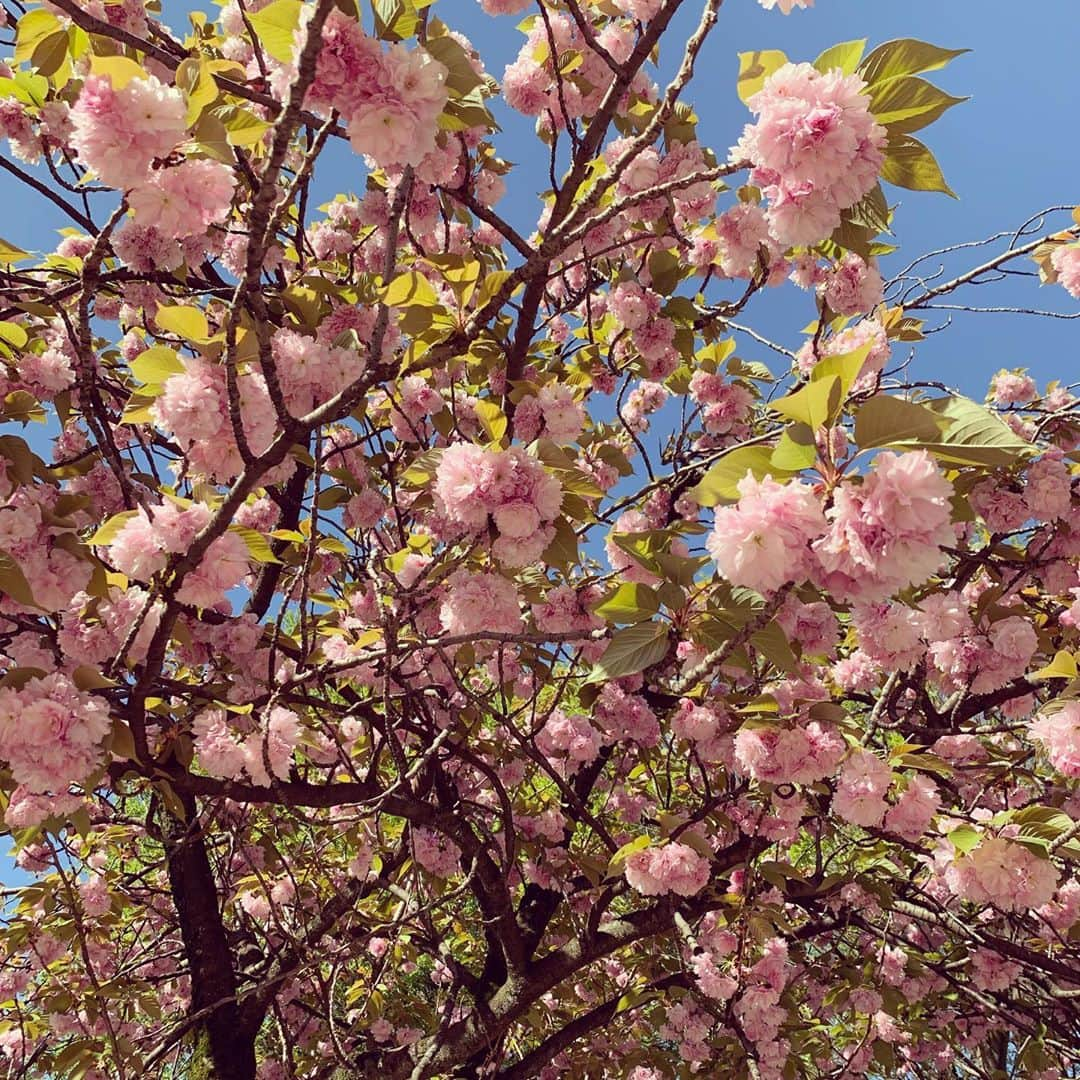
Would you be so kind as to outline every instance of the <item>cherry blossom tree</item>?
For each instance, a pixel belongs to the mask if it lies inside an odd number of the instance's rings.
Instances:
[[[1080,214],[1055,206],[999,236],[903,264],[891,230],[897,190],[951,193],[922,131],[957,101],[930,81],[958,52],[912,39],[840,43],[817,58],[754,51],[729,68],[747,123],[718,151],[698,142],[693,73],[723,60],[721,0],[707,0],[685,38],[672,25],[691,0],[480,0],[489,17],[522,16],[520,53],[497,79],[452,21],[450,0],[234,0],[174,31],[139,0],[56,0],[8,12],[12,43],[0,70],[1,166],[69,221],[52,251],[0,246],[0,807],[20,871],[6,892],[0,944],[0,1058],[7,1078],[294,1080],[398,1078],[1076,1077],[1080,1030],[1080,404],[1067,380],[1046,385],[988,359],[985,403],[921,376],[911,362],[942,304],[973,307],[972,290],[1025,269],[1046,283],[1044,310],[1073,317],[1080,294]],[[535,121],[534,156],[513,166],[501,157],[492,99]],[[754,314],[767,289],[800,295],[810,324],[798,351],[784,347],[792,332]],[[522,177],[548,184],[527,236],[496,207]],[[331,154],[349,153],[358,189],[316,206]],[[943,255],[968,260],[955,277],[932,271]],[[812,0],[761,0],[785,15]]]

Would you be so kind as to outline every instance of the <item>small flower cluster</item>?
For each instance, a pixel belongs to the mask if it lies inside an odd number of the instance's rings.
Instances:
[[[553,523],[563,502],[561,485],[541,464],[517,446],[504,451],[486,449],[472,444],[454,444],[443,451],[436,473],[434,492],[440,512],[458,529],[475,534],[491,526],[497,535],[492,547],[493,555],[506,567],[522,567],[536,562],[554,537]]]

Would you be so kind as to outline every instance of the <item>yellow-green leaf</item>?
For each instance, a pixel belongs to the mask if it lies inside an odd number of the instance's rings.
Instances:
[[[196,307],[184,306],[158,307],[153,320],[160,329],[177,335],[185,340],[198,343],[205,343],[210,337],[209,326],[204,313]]]
[[[877,394],[860,407],[856,415],[854,433],[856,444],[862,449],[882,447],[908,442],[936,442],[940,440],[942,428],[948,426],[938,415],[920,405],[886,394]]]
[[[751,52],[739,53],[739,72],[737,82],[737,92],[740,99],[745,103],[762,88],[767,78],[774,72],[788,62],[786,55],[780,50],[759,50]]]
[[[592,682],[611,680],[640,672],[664,658],[668,649],[668,629],[666,624],[657,621],[640,623],[617,631],[589,677]]]
[[[738,483],[750,472],[757,480],[770,473],[778,480],[788,475],[772,461],[773,449],[766,446],[739,447],[725,455],[712,465],[698,484],[689,492],[689,496],[701,506],[711,507],[723,502],[729,502],[739,499]]]
[[[36,8],[23,15],[18,21],[14,59],[20,63],[30,60],[37,46],[45,39],[58,31],[62,31],[63,27],[56,15],[43,8]]]
[[[968,99],[950,95],[925,80],[915,76],[902,76],[877,85],[870,92],[870,107],[878,122],[889,129],[890,136],[916,131],[928,125],[937,119],[949,108]]]
[[[385,304],[396,307],[406,307],[415,305],[434,306],[438,305],[438,297],[433,287],[427,279],[417,271],[407,271],[396,278],[383,290],[382,299]]]
[[[121,512],[113,516],[101,526],[94,533],[86,542],[88,546],[109,546],[128,522],[138,516],[138,511],[133,510]]]
[[[651,618],[660,611],[660,599],[656,591],[647,585],[635,583],[622,583],[593,608],[594,613],[611,622],[618,623],[637,623]]]
[[[297,29],[302,8],[301,0],[274,0],[270,4],[248,15],[263,50],[274,59],[282,63],[289,63],[293,55],[295,44],[295,33]]]
[[[480,399],[475,404],[475,410],[477,418],[492,444],[501,442],[506,434],[508,427],[507,417],[496,403],[489,399]]]
[[[254,529],[237,525],[231,525],[229,529],[239,535],[244,542],[253,561],[260,563],[281,563],[279,559],[275,556],[266,537]]]
[[[868,84],[879,83],[899,76],[916,74],[941,69],[956,57],[971,50],[965,49],[945,49],[916,39],[904,38],[886,42],[874,49],[859,66],[859,73]]]
[[[956,198],[955,194],[945,180],[940,167],[933,154],[925,144],[909,134],[898,134],[888,141],[882,171],[882,178],[889,183],[911,190],[934,191],[941,192]]]
[[[94,54],[89,57],[91,72],[95,75],[108,76],[114,89],[121,89],[134,79],[146,78],[148,72],[132,59],[122,56],[101,56]]]
[[[5,594],[19,604],[26,607],[38,607],[33,595],[30,585],[19,565],[12,556],[5,551],[0,550],[0,594]]]
[[[1057,653],[1051,663],[1039,670],[1028,675],[1028,679],[1047,679],[1056,678],[1075,679],[1080,674],[1075,657],[1069,652],[1062,650]]]
[[[140,354],[130,362],[130,370],[139,381],[146,384],[157,385],[163,384],[172,375],[183,374],[185,370],[183,363],[175,351],[165,346],[153,346]]]
[[[821,53],[812,64],[819,72],[825,73],[838,68],[848,75],[854,73],[863,55],[867,41],[866,38],[844,42],[835,45]]]
[[[807,425],[815,432],[830,422],[838,414],[844,399],[841,378],[835,374],[809,382],[803,388],[772,403],[771,409],[790,420]]]

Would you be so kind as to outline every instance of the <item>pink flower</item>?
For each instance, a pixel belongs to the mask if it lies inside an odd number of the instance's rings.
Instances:
[[[31,793],[64,792],[70,784],[84,780],[102,760],[102,740],[112,727],[108,707],[103,700],[77,688],[65,674],[55,673],[30,680],[20,689],[0,687],[0,758],[7,762],[13,778]]]
[[[440,610],[440,619],[444,630],[451,635],[474,634],[486,631],[500,633],[516,633],[521,631],[523,624],[518,593],[513,583],[500,575],[492,572],[474,573],[459,568],[447,581],[448,591]]]
[[[825,518],[818,498],[809,485],[797,480],[781,485],[768,476],[759,481],[750,472],[739,483],[740,498],[737,505],[716,510],[714,528],[706,544],[723,575],[732,583],[763,591],[774,590],[787,582],[800,580],[808,574],[812,565],[810,544],[825,531]]]
[[[649,896],[671,893],[686,897],[694,895],[702,890],[708,883],[710,875],[709,863],[690,846],[677,842],[649,848],[632,854],[626,859],[625,876],[628,883],[636,892]]]
[[[453,841],[441,834],[424,828],[412,829],[412,843],[413,855],[418,865],[430,873],[441,878],[447,878],[458,872],[461,856],[461,849]]]
[[[924,450],[899,455],[884,451],[875,459],[874,470],[859,487],[847,481],[835,490],[827,534],[813,545],[821,570],[818,582],[838,599],[879,599],[907,586],[923,582],[939,568],[943,560],[941,546],[952,542],[951,503],[952,486]]]
[[[783,728],[771,725],[744,725],[736,734],[734,744],[736,761],[741,770],[758,780],[774,784],[794,783],[811,784],[833,774],[845,750],[844,741],[835,731],[814,721],[805,727]]]
[[[991,379],[991,388],[994,402],[999,405],[1018,404],[1025,404],[1033,400],[1037,394],[1037,386],[1034,380],[1028,375],[1003,369]]]
[[[229,213],[235,182],[232,170],[220,162],[207,159],[189,159],[175,166],[154,171],[149,182],[135,186],[129,196],[129,204],[137,220],[154,228],[161,237],[180,238],[205,232],[210,225],[223,223]]]
[[[187,105],[180,89],[165,86],[154,76],[131,79],[120,91],[113,88],[110,76],[91,75],[87,78],[71,111],[72,132],[71,142],[81,162],[96,173],[103,183],[118,189],[133,187],[143,182],[153,160],[166,158],[185,135]]]
[[[802,9],[806,9],[813,6],[815,0],[759,0],[759,3],[767,10],[771,10],[778,7],[781,12],[785,15],[789,14],[797,7]]]
[[[482,8],[488,15],[517,14],[530,6],[532,0],[479,0]]]
[[[985,837],[971,852],[956,859],[947,869],[945,875],[946,883],[954,894],[977,905],[992,904],[1004,911],[1009,911],[1040,907],[1051,900],[1058,880],[1058,873],[1051,861],[1037,856],[1022,845],[999,837]]]
[[[732,153],[733,160],[752,163],[751,181],[761,188],[770,205],[769,216],[773,237],[783,245],[810,244],[825,239],[840,221],[840,212],[858,201],[874,186],[881,166],[886,133],[871,115],[863,81],[857,75],[845,75],[837,69],[822,75],[809,64],[786,64],[772,74],[749,102],[758,122],[747,126]]]
[[[594,761],[600,751],[603,741],[600,734],[585,716],[568,714],[556,708],[546,720],[543,727],[535,738],[536,746],[548,759],[562,763],[567,773],[572,775],[581,765]]]
[[[832,811],[850,823],[865,827],[880,825],[887,809],[884,797],[892,780],[892,774],[887,764],[874,754],[864,750],[855,750],[845,763],[841,771],[832,804]]]
[[[615,7],[624,13],[641,22],[647,22],[655,17],[661,6],[662,0],[614,0]]]
[[[907,781],[907,785],[894,806],[889,809],[885,816],[884,823],[885,829],[898,835],[902,838],[913,842],[917,841],[926,833],[941,802],[940,796],[934,783],[929,777],[917,773]]]
[[[1080,778],[1080,702],[1068,701],[1057,711],[1041,715],[1032,722],[1029,731],[1030,737],[1042,745],[1055,769],[1065,776],[1071,778]]]
[[[854,315],[868,312],[882,302],[883,281],[875,259],[867,263],[856,253],[848,253],[833,269],[826,280],[824,287],[824,297],[831,311],[839,315]]]
[[[1080,243],[1056,246],[1051,255],[1051,264],[1058,277],[1058,281],[1075,299],[1080,299]]]

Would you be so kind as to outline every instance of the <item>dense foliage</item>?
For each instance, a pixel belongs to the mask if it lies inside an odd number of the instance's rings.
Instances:
[[[702,146],[688,92],[696,66],[723,62],[721,0],[709,0],[685,41],[670,29],[685,0],[480,0],[488,15],[523,15],[521,52],[497,81],[452,21],[449,0],[232,0],[181,35],[138,0],[56,0],[21,10],[0,76],[1,167],[70,221],[58,247],[37,254],[0,244],[0,800],[19,869],[0,933],[0,1057],[8,1077],[310,1080],[335,1077],[982,1077],[1075,1077],[1080,1006],[1080,404],[1067,381],[1044,386],[989,359],[984,404],[911,372],[934,305],[1033,264],[1059,305],[1080,297],[1080,214],[1041,213],[947,278],[891,257],[895,189],[952,194],[921,132],[957,101],[927,78],[959,53],[915,40],[841,43],[814,60],[756,51],[729,69],[748,121],[729,153]],[[765,289],[802,290],[807,340],[795,353],[753,311]],[[495,99],[536,121],[532,159],[508,163],[490,107]],[[319,206],[311,190],[337,143],[347,144],[359,189]],[[509,185],[546,183],[533,235],[523,235],[496,208]],[[810,0],[761,0],[786,13]]]

